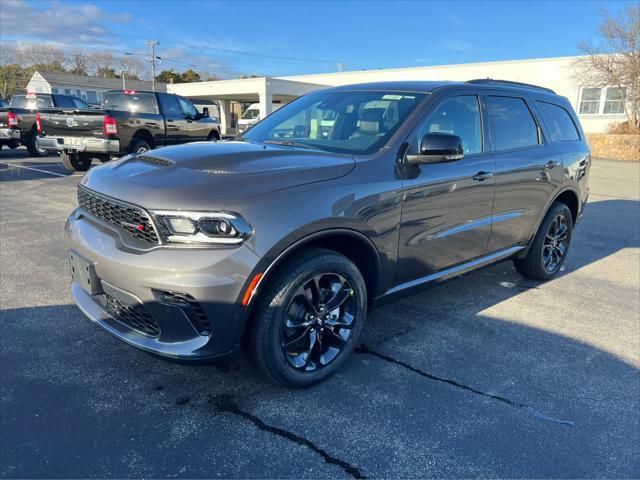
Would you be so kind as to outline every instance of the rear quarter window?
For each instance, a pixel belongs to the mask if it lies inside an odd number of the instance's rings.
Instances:
[[[577,128],[571,116],[567,110],[557,105],[540,101],[535,101],[541,113],[545,124],[553,141],[576,141],[581,139]]]
[[[105,93],[102,108],[108,110],[124,111],[134,113],[158,114],[158,109],[155,100],[154,95],[150,93],[143,93],[127,94],[117,92],[119,93]]]

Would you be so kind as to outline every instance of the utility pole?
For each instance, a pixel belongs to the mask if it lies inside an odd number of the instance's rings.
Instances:
[[[344,72],[345,70],[346,64],[344,63],[336,63],[336,65],[338,69],[339,72]]]
[[[125,71],[126,70],[122,69],[119,71],[121,72],[122,84],[123,91],[126,90],[125,79]]]
[[[146,42],[146,44],[151,47],[151,58],[150,60],[152,64],[152,91],[156,92],[155,91],[155,87],[156,67],[156,62],[155,47],[160,43],[156,40],[150,40]]]

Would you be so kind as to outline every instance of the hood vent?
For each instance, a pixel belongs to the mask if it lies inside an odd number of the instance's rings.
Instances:
[[[134,160],[135,160],[155,165],[164,167],[174,165],[172,164],[174,163],[169,160],[145,155],[141,155],[134,158]]]

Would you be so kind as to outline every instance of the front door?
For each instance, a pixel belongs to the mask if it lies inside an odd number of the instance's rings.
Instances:
[[[201,116],[191,101],[178,95],[177,98],[187,123],[188,127],[186,134],[188,138],[187,141],[199,141],[206,140],[209,134],[212,129],[209,120]]]
[[[188,124],[177,101],[177,97],[174,95],[163,93],[158,93],[158,97],[160,102],[160,106],[165,120],[166,132],[166,145],[172,145],[182,143],[186,141],[187,135]]]
[[[412,167],[416,171],[403,180],[403,199],[397,281],[398,285],[409,282],[481,256],[486,253],[491,227],[491,214],[494,195],[494,160],[486,150],[479,96],[473,95],[462,95],[444,98],[428,114],[411,139],[407,154],[418,153],[420,140],[426,133],[437,132],[458,135],[463,142],[464,159],[445,163],[428,164]]]

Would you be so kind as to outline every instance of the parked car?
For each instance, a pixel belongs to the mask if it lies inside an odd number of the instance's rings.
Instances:
[[[72,295],[88,318],[129,344],[167,358],[198,362],[227,357],[243,345],[253,363],[274,381],[299,388],[325,379],[346,363],[362,331],[369,305],[498,261],[512,259],[519,273],[541,281],[556,277],[569,253],[573,230],[582,215],[589,190],[590,153],[582,129],[569,101],[548,89],[521,84],[486,80],[466,82],[396,82],[345,86],[311,93],[283,107],[249,130],[241,141],[214,144],[196,143],[132,155],[91,170],[78,185],[78,206],[66,224],[73,278]],[[333,118],[331,132],[326,136],[317,127],[322,118]],[[384,113],[393,108],[392,122]]]
[[[252,126],[262,119],[266,117],[266,114],[261,113],[260,107],[260,103],[254,103],[249,106],[238,121],[237,126],[237,132],[240,136],[242,134]],[[281,104],[272,104],[272,111],[276,111],[284,105]]]
[[[62,112],[42,120],[42,132],[39,145],[48,150],[60,152],[63,165],[71,171],[87,171],[95,157],[105,161],[133,152],[143,153],[160,146],[172,145],[201,140],[216,141],[220,139],[220,123],[204,114],[199,113],[191,101],[178,95],[156,92],[126,90],[106,92],[103,97],[102,109],[78,112]]]
[[[41,123],[41,119],[46,117],[53,111],[66,111],[71,112],[81,109],[89,109],[88,104],[79,98],[68,95],[38,93],[14,94],[8,106],[0,107],[0,145],[16,148],[21,144],[26,146],[30,154],[37,157],[46,155],[47,151],[38,144],[38,134]]]

